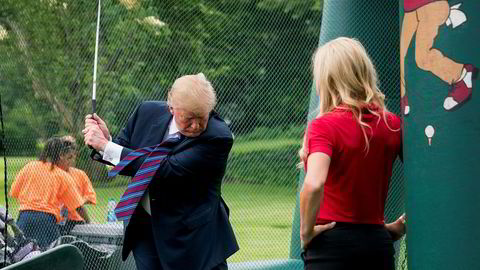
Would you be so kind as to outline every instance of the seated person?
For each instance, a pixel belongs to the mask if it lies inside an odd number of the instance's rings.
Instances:
[[[92,183],[85,172],[79,169],[75,168],[75,156],[68,160],[69,162],[68,167],[65,169],[72,178],[76,185],[77,191],[84,200],[86,204],[90,204],[97,205],[97,196],[93,188]],[[67,208],[68,214],[64,226],[61,226],[60,230],[62,235],[69,234],[75,225],[81,224],[90,223],[90,217],[88,216],[87,209],[83,206],[81,206],[83,213],[83,217],[76,212],[78,211],[70,211],[69,212]],[[76,150],[76,144],[75,139],[71,136],[65,136],[61,138],[66,141],[71,142]]]
[[[44,249],[60,236],[60,232],[57,224],[61,219],[60,206],[63,205],[71,212],[78,211],[80,215],[84,215],[81,206],[85,203],[75,188],[74,180],[64,169],[74,155],[74,145],[70,142],[55,137],[48,140],[40,156],[39,160],[30,162],[23,167],[17,175],[12,185],[10,192],[10,196],[17,199],[19,204],[19,214],[17,222],[18,227],[23,231],[26,237],[36,239],[40,247]]]

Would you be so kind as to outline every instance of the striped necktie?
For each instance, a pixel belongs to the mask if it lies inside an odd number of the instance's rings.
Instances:
[[[182,135],[178,132],[169,136],[169,138],[163,142],[156,145],[138,149],[130,153],[117,164],[108,174],[109,177],[114,177],[133,161],[140,157],[147,156],[147,157],[128,185],[126,190],[115,208],[115,214],[118,220],[126,220],[130,219],[157,170],[160,166],[162,162],[176,144],[182,139]]]

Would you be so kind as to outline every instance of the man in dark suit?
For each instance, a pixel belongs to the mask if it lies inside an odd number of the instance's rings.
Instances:
[[[105,163],[116,164],[135,149],[158,144],[167,139],[173,134],[181,134],[180,142],[174,144],[156,172],[129,220],[124,222],[125,234],[122,254],[124,261],[132,250],[138,270],[149,269],[178,270],[188,269],[195,270],[227,269],[226,259],[239,249],[231,226],[228,219],[229,209],[221,197],[221,183],[226,169],[227,159],[233,143],[233,136],[227,125],[213,110],[216,103],[215,90],[202,73],[195,75],[189,75],[178,78],[174,83],[168,94],[168,102],[148,101],[139,105],[129,119],[127,124],[116,138],[112,140],[105,122],[96,115],[87,115],[85,120],[84,139],[85,143],[95,149],[94,158]],[[142,157],[137,159],[124,168],[120,173],[124,175],[134,176],[146,158]]]

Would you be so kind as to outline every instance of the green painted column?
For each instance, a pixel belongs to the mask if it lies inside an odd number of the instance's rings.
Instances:
[[[406,1],[400,0],[400,19],[402,47],[401,52],[405,60],[405,85],[409,108],[408,113],[404,118],[404,142],[405,174],[407,186],[408,242],[408,269],[480,269],[480,200],[480,160],[478,156],[480,149],[480,95],[477,83],[471,66],[467,65],[480,66],[480,51],[477,40],[480,33],[480,1],[437,1],[418,7],[412,6]]]
[[[301,255],[302,249],[301,250],[300,231],[300,224],[299,201],[300,197],[299,195],[300,190],[303,185],[304,175],[303,169],[299,174],[298,178],[298,182],[296,198],[296,203],[295,208],[293,212],[292,233],[291,235],[290,252],[289,259],[301,259]]]
[[[319,40],[319,46],[339,36],[355,37],[364,44],[377,69],[381,89],[387,96],[387,106],[392,112],[399,113],[399,48],[399,29],[398,25],[399,19],[398,14],[399,9],[397,1],[338,0],[324,0],[321,30]],[[395,166],[392,178],[389,199],[386,208],[386,217],[390,222],[403,213],[403,171],[401,165],[398,161]],[[299,236],[299,199],[297,194],[297,203],[294,213],[290,251],[290,258],[299,258],[301,250]],[[313,87],[310,92],[310,99],[308,121],[316,117],[316,110],[318,106],[318,98]],[[299,174],[299,188],[303,183],[304,173]]]

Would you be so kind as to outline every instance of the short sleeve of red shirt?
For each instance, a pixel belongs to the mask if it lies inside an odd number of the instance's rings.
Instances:
[[[333,149],[335,141],[333,130],[331,126],[330,126],[328,122],[321,118],[316,118],[318,119],[313,120],[309,126],[307,132],[307,144],[308,154],[317,152],[321,152],[326,154],[331,157],[333,152]]]

